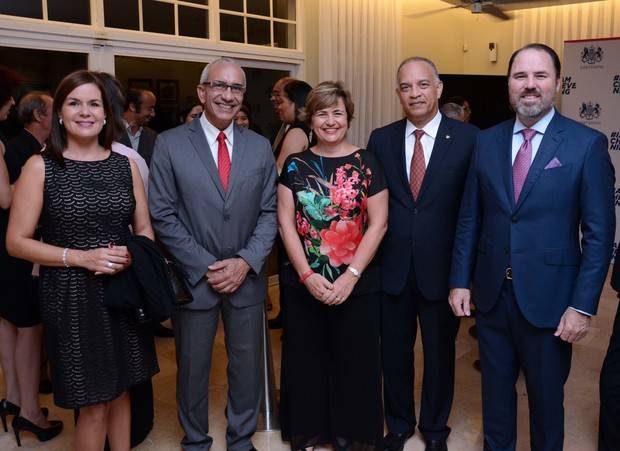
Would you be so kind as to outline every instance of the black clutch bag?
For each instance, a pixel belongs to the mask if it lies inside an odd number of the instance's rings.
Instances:
[[[168,274],[175,296],[175,305],[186,305],[194,300],[186,280],[176,263],[172,260],[166,258],[166,266]]]

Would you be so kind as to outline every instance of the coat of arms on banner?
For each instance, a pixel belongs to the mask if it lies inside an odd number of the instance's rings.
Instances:
[[[589,46],[584,48],[581,53],[581,62],[589,64],[595,64],[601,62],[603,58],[603,50],[601,47]]]
[[[579,115],[581,119],[590,120],[599,118],[601,113],[601,108],[600,104],[591,102],[583,102],[580,108]]]

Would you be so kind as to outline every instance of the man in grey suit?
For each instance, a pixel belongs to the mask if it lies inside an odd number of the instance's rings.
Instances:
[[[213,440],[208,434],[208,384],[213,343],[220,313],[223,319],[228,360],[227,449],[231,451],[254,450],[251,440],[256,428],[261,393],[260,356],[262,311],[266,293],[265,261],[272,247],[276,232],[276,168],[269,141],[250,130],[235,127],[233,119],[241,106],[246,80],[242,68],[230,58],[220,58],[207,65],[201,76],[197,91],[205,113],[191,122],[160,134],[156,143],[151,166],[149,189],[149,204],[155,232],[182,269],[190,285],[194,301],[176,310],[173,316],[177,357],[177,399],[179,420],[185,432],[181,445],[184,450],[210,450]]]

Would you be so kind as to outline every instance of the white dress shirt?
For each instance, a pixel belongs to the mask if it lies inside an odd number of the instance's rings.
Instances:
[[[232,121],[226,129],[220,130],[209,122],[206,118],[204,112],[199,119],[201,125],[217,168],[218,164],[218,144],[217,138],[221,130],[226,136],[226,143],[230,160],[232,164],[233,137],[234,121]]]
[[[442,116],[439,111],[422,129],[425,132],[421,139],[421,143],[424,151],[425,166],[428,167],[438,130]],[[407,119],[405,134],[405,160],[407,179],[410,180],[410,168],[414,150],[415,140],[414,132],[417,128]]]
[[[139,147],[140,138],[143,130],[143,126],[140,126],[135,134],[132,133],[132,128],[130,124],[125,120],[123,120],[125,127],[126,132],[129,138],[130,142],[132,148],[137,151]]]
[[[533,162],[543,138],[545,132],[555,113],[555,109],[551,108],[549,112],[529,128],[536,130],[538,133],[531,139],[532,151],[532,160]],[[519,149],[524,141],[522,130],[528,128],[517,118],[513,127],[512,150],[512,163],[513,165]]]

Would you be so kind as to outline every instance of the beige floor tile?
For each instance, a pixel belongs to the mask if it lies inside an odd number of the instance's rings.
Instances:
[[[598,314],[592,322],[592,329],[586,339],[574,346],[571,376],[566,386],[565,451],[595,451],[598,425],[598,378],[617,305],[615,294],[606,285]],[[450,422],[452,433],[449,440],[449,450],[454,451],[476,451],[482,449],[482,427],[480,389],[480,375],[471,367],[477,356],[477,343],[467,332],[474,320],[466,319],[462,323],[457,342],[457,366],[455,400]],[[156,416],[154,429],[145,442],[135,449],[141,451],[159,451],[178,450],[182,432],[176,417],[175,392],[175,359],[173,340],[157,338],[157,348],[161,371],[154,379]],[[211,400],[210,415],[210,426],[214,439],[213,451],[225,451],[225,427],[224,410],[226,399],[226,359],[222,329],[220,324],[213,356],[213,367],[210,379],[209,395]],[[50,407],[50,417],[65,421],[65,429],[59,437],[48,443],[38,443],[33,435],[23,434],[22,450],[64,451],[72,449],[73,425],[72,412],[53,406],[51,396],[42,396],[42,405]],[[519,395],[518,436],[518,451],[529,450],[527,395],[521,378],[516,389]],[[287,444],[283,443],[278,432],[258,432],[254,438],[254,446],[261,451],[274,451],[289,450]],[[277,384],[279,384],[280,331],[271,331],[271,339]],[[13,451],[18,450],[11,429],[8,433],[0,432],[0,451]],[[422,451],[425,445],[417,434],[407,444],[405,451]],[[418,339],[415,355],[417,374],[421,374],[422,362],[421,345]],[[417,379],[415,385],[417,400],[421,387],[421,380]],[[277,288],[272,287],[269,294],[272,299],[277,299]],[[278,311],[276,305],[270,316]]]

